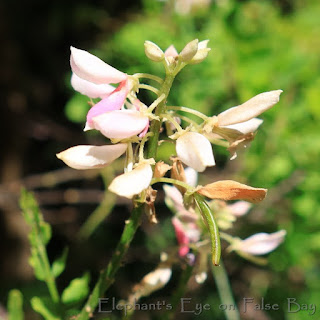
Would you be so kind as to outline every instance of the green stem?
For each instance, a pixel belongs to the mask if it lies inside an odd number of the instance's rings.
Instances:
[[[99,225],[100,225],[102,221],[106,219],[111,212],[114,206],[116,199],[116,194],[109,192],[105,192],[101,203],[92,213],[81,227],[78,235],[79,239],[84,240],[88,239]],[[111,165],[101,171],[101,175],[106,189],[115,176],[114,169]]]
[[[56,304],[58,304],[60,300],[59,294],[56,285],[54,276],[52,272],[44,243],[45,243],[44,239],[42,239],[42,236],[40,222],[39,217],[35,216],[34,225],[36,236],[36,242],[37,252],[45,274],[45,279],[44,279],[46,283],[51,297],[53,302]]]
[[[140,203],[133,209],[130,220],[126,224],[115,252],[112,257],[106,269],[102,271],[98,280],[86,303],[80,313],[76,318],[78,320],[87,320],[91,316],[98,304],[99,300],[114,281],[114,277],[119,268],[120,268],[121,262],[128,249],[136,231],[141,222],[141,218],[144,211],[144,203]],[[161,127],[161,121],[157,120],[153,120],[149,131],[153,134],[150,138],[150,141],[147,152],[148,158],[155,158],[157,152],[159,136],[159,132]],[[158,93],[159,97],[164,94],[164,98],[159,104],[156,109],[155,114],[157,116],[164,112],[166,105],[166,99],[170,91],[175,75],[167,74],[161,88]]]
[[[154,119],[151,124],[150,129],[150,131],[154,133],[154,135],[150,138],[149,142],[149,146],[147,154],[148,159],[149,158],[154,158],[156,157],[158,145],[159,137],[162,122],[163,121]],[[175,75],[168,73],[167,72],[166,77],[160,90],[158,96],[165,95],[164,99],[160,102],[155,111],[155,115],[158,116],[163,113],[165,113],[166,105],[166,100],[169,94]]]
[[[218,226],[215,220],[212,212],[210,208],[204,199],[201,195],[195,192],[193,195],[197,206],[201,214],[207,225],[211,241],[212,261],[212,263],[216,266],[220,265],[219,264],[221,253],[220,235],[219,234]]]
[[[212,266],[212,272],[218,291],[221,303],[227,307],[224,311],[225,311],[225,316],[227,320],[240,320],[240,315],[234,300],[232,292],[226,271],[223,264],[221,260],[220,261],[220,265],[217,267]]]
[[[157,76],[145,73],[137,73],[132,76],[139,78],[144,78],[156,81],[157,82],[160,84],[164,83],[163,82],[163,79]]]
[[[204,120],[207,120],[209,117],[200,112],[196,110],[181,106],[169,106],[171,107],[167,107],[171,110],[176,110],[185,112],[195,115]]]
[[[171,122],[176,129],[177,131],[182,133],[183,131],[183,130],[176,120],[171,116],[168,114],[162,114],[159,116],[163,119],[166,119]]]
[[[193,268],[194,267],[187,264],[184,270],[182,271],[178,285],[170,299],[172,307],[172,309],[168,312],[167,319],[169,320],[173,320],[175,315],[175,312],[177,308],[182,297],[184,297],[185,292],[187,288],[187,284],[192,274]]]
[[[178,185],[182,187],[187,189],[188,191],[191,188],[190,185],[179,180],[174,179],[170,178],[162,177],[160,178],[153,178],[151,181],[151,185],[155,184],[156,183],[162,182],[167,183]]]
[[[153,92],[157,95],[160,96],[159,91],[159,89],[153,87],[153,86],[145,84],[139,84],[139,89],[145,89]]]
[[[60,299],[58,291],[56,286],[55,279],[51,271],[49,260],[44,246],[42,246],[37,249],[39,250],[39,254],[43,263],[46,276],[45,280],[53,302],[57,304],[57,302],[58,304]]]
[[[79,320],[88,320],[98,304],[99,300],[104,294],[106,290],[110,287],[114,280],[115,275],[121,265],[121,262],[128,249],[136,231],[139,226],[141,222],[141,217],[144,211],[144,204],[141,204],[134,208],[132,212],[131,217],[126,223],[125,227],[115,251],[106,269],[102,271],[96,284],[86,303],[81,312],[76,319]]]

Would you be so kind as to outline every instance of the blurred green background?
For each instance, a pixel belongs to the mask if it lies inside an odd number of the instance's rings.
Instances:
[[[118,69],[128,73],[145,72],[163,75],[162,67],[148,60],[144,55],[143,44],[145,40],[154,41],[164,50],[173,43],[179,52],[186,43],[196,38],[210,41],[211,52],[203,63],[185,68],[177,78],[170,97],[170,104],[193,107],[210,116],[242,102],[261,92],[279,89],[284,91],[278,104],[262,116],[264,122],[250,147],[229,163],[225,149],[214,147],[217,167],[206,171],[203,181],[213,178],[234,179],[256,187],[269,188],[268,197],[263,203],[255,206],[247,216],[238,221],[232,233],[243,238],[258,232],[272,232],[282,229],[288,230],[285,243],[269,256],[269,266],[259,267],[232,254],[223,255],[236,300],[240,307],[244,297],[254,297],[258,304],[262,296],[269,304],[278,303],[281,310],[241,314],[244,319],[318,319],[320,312],[320,173],[319,169],[320,147],[319,121],[320,117],[320,23],[320,3],[316,0],[235,1],[231,0],[193,1],[83,1],[75,1],[46,3],[35,1],[17,5],[17,1],[3,2],[0,7],[2,41],[1,80],[3,87],[1,94],[2,127],[0,206],[1,210],[0,242],[1,252],[1,305],[5,307],[8,289],[19,288],[24,294],[27,319],[39,319],[30,309],[28,298],[45,287],[34,280],[27,259],[29,255],[25,224],[16,205],[21,184],[35,191],[46,218],[53,226],[54,236],[49,246],[49,257],[55,257],[67,243],[71,247],[66,274],[61,278],[61,286],[88,270],[95,280],[99,270],[109,258],[121,232],[124,220],[128,216],[129,204],[118,199],[117,206],[87,242],[79,243],[75,237],[80,225],[101,200],[103,185],[96,173],[80,173],[67,169],[55,157],[55,153],[76,144],[104,142],[101,136],[81,133],[87,108],[86,99],[72,91],[70,84],[69,49],[71,45],[90,51]],[[145,223],[134,242],[127,264],[119,273],[110,295],[123,298],[130,287],[157,264],[160,251],[176,243],[170,222],[170,212],[160,202],[156,209],[161,224],[152,228]],[[210,275],[204,286],[192,285],[188,295],[211,305],[212,311],[198,315],[197,319],[223,319],[213,279]],[[319,310],[311,317],[307,311],[287,313],[287,300],[294,296],[300,304],[316,304]],[[180,271],[177,265],[172,280],[166,288],[144,300],[170,297]],[[139,313],[136,319],[158,318],[157,314]],[[152,98],[143,93],[142,97],[146,103]],[[177,315],[177,319],[192,319],[192,317]],[[161,155],[168,156],[167,150],[162,150]]]

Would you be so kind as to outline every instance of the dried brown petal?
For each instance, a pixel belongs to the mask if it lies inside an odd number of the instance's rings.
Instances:
[[[171,157],[171,159],[173,162],[172,168],[171,171],[171,178],[177,180],[184,182],[186,182],[186,178],[183,165],[181,161],[176,157]],[[181,186],[176,185],[178,186],[176,186],[183,195],[186,191],[186,189]]]
[[[230,151],[231,156],[231,160],[235,159],[237,155],[236,151],[239,149],[244,148],[246,148],[250,142],[254,140],[255,134],[256,133],[249,133],[239,137],[239,138],[231,143],[230,144],[228,148],[229,153]]]
[[[167,164],[163,162],[165,161],[160,161],[156,163],[154,171],[154,178],[160,178],[164,176],[167,172],[168,171],[173,167]]]
[[[225,181],[220,181],[209,184],[203,187],[201,187],[196,191],[200,194],[212,199],[231,200],[246,200],[250,202],[257,203],[261,201],[265,198],[268,189],[258,188],[254,188],[238,182],[230,180],[223,180]]]
[[[146,196],[145,209],[149,222],[154,224],[158,223],[158,221],[156,217],[156,215],[154,203],[156,199],[157,193],[157,191],[153,189],[149,185],[149,187],[146,192]]]

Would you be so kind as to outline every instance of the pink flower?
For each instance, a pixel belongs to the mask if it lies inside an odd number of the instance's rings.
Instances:
[[[71,53],[70,62],[73,74],[71,81],[73,88],[81,93],[93,98],[99,97],[103,99],[96,104],[89,110],[84,131],[94,129],[98,130],[105,136],[112,139],[125,139],[140,133],[142,136],[146,134],[149,125],[149,121],[148,117],[142,115],[139,111],[139,105],[137,102],[136,110],[121,110],[128,94],[131,90],[127,74],[120,71],[107,64],[95,56],[86,51],[71,47]],[[120,83],[117,88],[112,87],[109,83]]]
[[[180,246],[179,251],[179,255],[182,257],[186,256],[189,252],[189,244],[192,243],[197,242],[200,238],[200,232],[198,226],[193,222],[184,223],[179,219],[177,217],[173,217],[175,218],[172,218],[172,223],[174,227],[178,243]]]
[[[135,110],[114,110],[116,111],[106,112],[93,118],[92,119],[92,128],[99,130],[102,134],[108,138],[113,139],[122,139],[129,138],[142,132],[149,126],[149,119],[140,112]]]
[[[286,233],[285,229],[274,233],[269,234],[265,233],[261,233],[255,234],[243,240],[236,241],[231,245],[230,249],[233,250],[243,252],[252,255],[263,255],[268,253],[272,251],[278,247],[284,240]]]

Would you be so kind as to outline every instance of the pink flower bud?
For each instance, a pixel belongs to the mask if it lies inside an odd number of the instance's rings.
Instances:
[[[75,146],[57,154],[56,156],[63,161],[70,167],[72,168],[81,170],[86,169],[92,169],[104,167],[108,165],[123,154],[127,148],[127,144],[118,144],[114,145],[95,146],[87,145],[83,145]]]
[[[178,56],[179,55],[176,49],[173,45],[170,45],[166,50],[164,53],[165,57],[172,57],[174,58]]]

